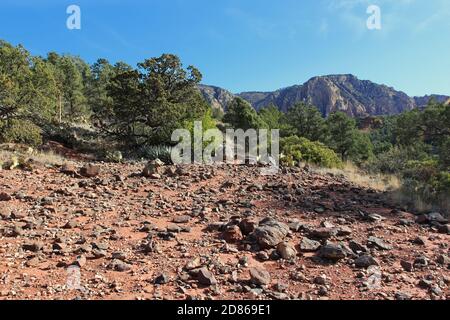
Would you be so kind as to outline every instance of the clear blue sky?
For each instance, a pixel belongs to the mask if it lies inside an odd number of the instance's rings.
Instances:
[[[180,56],[185,65],[192,64],[198,67],[204,75],[204,83],[217,85],[235,92],[255,90],[267,91],[302,83],[313,76],[340,73],[352,73],[360,78],[386,84],[411,95],[423,95],[429,93],[450,94],[450,0],[140,0],[0,0],[0,38],[15,44],[21,43],[35,55],[44,55],[49,51],[79,55],[91,63],[101,56],[113,62],[121,60],[135,65],[138,61],[165,53],[174,53]],[[82,30],[68,30],[66,26],[66,9],[71,3],[81,6]],[[367,30],[367,8],[372,3],[381,8],[382,30]]]

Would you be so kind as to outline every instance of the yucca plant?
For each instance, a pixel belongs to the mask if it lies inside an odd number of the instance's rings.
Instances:
[[[147,160],[154,160],[158,159],[162,161],[166,164],[171,164],[172,162],[171,157],[172,147],[163,145],[159,145],[157,146],[144,146],[140,148],[139,152],[139,156]]]

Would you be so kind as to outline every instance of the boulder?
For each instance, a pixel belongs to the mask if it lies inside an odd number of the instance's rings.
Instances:
[[[374,265],[374,266],[378,266],[379,264],[377,260],[371,256],[369,255],[362,255],[355,260],[355,266],[359,268],[367,268]]]
[[[300,244],[300,251],[305,252],[313,252],[317,251],[320,247],[321,246],[320,242],[312,240],[304,236]]]
[[[240,228],[236,225],[231,225],[233,226],[228,226],[226,230],[222,233],[222,239],[223,239],[228,243],[235,243],[241,241],[243,238],[243,236]]]
[[[271,218],[267,218],[262,220],[259,225],[252,234],[252,236],[256,241],[262,249],[272,248],[277,246],[278,244],[282,242],[289,232],[289,227],[285,224]]]
[[[346,257],[346,252],[344,248],[342,248],[342,246],[334,244],[328,244],[326,245],[321,247],[318,253],[318,256],[325,259],[330,260],[337,261],[342,259]]]
[[[277,249],[278,254],[284,259],[287,260],[293,260],[297,255],[297,251],[293,245],[289,243],[285,242],[281,242],[283,243],[278,244]]]
[[[370,238],[369,236],[368,243],[369,245],[376,248],[380,250],[391,250],[392,248],[393,247],[387,244],[382,240],[376,237],[372,236]]]

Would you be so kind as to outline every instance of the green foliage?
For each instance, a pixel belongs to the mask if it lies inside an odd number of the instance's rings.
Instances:
[[[123,158],[123,156],[121,152],[116,150],[117,151],[106,151],[105,155],[105,159],[110,162],[114,162],[118,163],[122,162]]]
[[[30,145],[35,146],[42,144],[42,130],[32,122],[27,120],[18,120],[14,119],[9,121],[8,123],[0,123],[0,142],[11,143],[17,143]]]
[[[55,113],[56,101],[55,91],[57,92],[56,84],[51,67],[40,58],[34,58],[20,45],[15,47],[3,41],[0,41],[0,121],[10,121],[16,119],[23,119],[32,121],[36,124],[49,121]]]
[[[317,107],[303,103],[298,103],[289,110],[286,116],[286,121],[291,129],[287,129],[290,133],[302,137],[304,137],[312,141],[326,141],[327,135],[327,129],[325,120],[322,116]]]
[[[386,174],[392,174],[399,175],[407,169],[407,165],[408,161],[426,161],[431,159],[429,154],[430,150],[429,146],[424,144],[418,143],[416,145],[410,146],[396,146],[372,159],[367,163],[364,166],[368,171],[373,172],[380,172]]]
[[[373,157],[373,146],[369,134],[360,131],[355,129],[353,132],[353,143],[348,153],[348,157],[357,164],[361,164],[369,160]]]
[[[439,158],[441,166],[443,170],[450,171],[450,138],[448,135],[442,142],[440,146],[438,151],[439,153]]]
[[[343,166],[342,162],[334,152],[323,144],[319,142],[313,142],[305,138],[296,136],[292,136],[281,139],[280,146],[281,151],[284,156],[283,161],[287,164],[293,164],[303,162],[311,163],[319,166],[331,168],[335,167],[339,168]]]
[[[406,192],[419,197],[425,202],[435,204],[442,200],[444,197],[448,199],[448,195],[450,194],[450,173],[448,172],[440,171],[438,161],[435,159],[432,160],[422,161],[410,161],[407,163],[407,167],[403,172],[403,178],[405,182],[403,187]]]
[[[212,116],[215,120],[220,121],[222,121],[225,113],[224,112],[222,109],[218,108],[213,108],[212,111]]]
[[[327,145],[332,148],[335,152],[339,154],[343,160],[348,159],[351,151],[354,147],[354,141],[356,126],[356,121],[348,116],[342,112],[337,112],[330,115],[326,122],[328,128],[329,136]]]
[[[170,164],[172,162],[171,157],[172,147],[163,145],[159,145],[157,146],[143,146],[139,149],[138,154],[138,156],[145,159],[150,161],[152,160],[156,160],[158,159],[162,161],[166,164]]]
[[[223,119],[224,122],[227,123],[236,129],[241,129],[245,131],[249,129],[258,129],[267,128],[267,124],[260,118],[258,114],[255,110],[248,102],[241,98],[237,97],[232,101],[228,107],[228,110]]]
[[[395,130],[397,116],[386,116],[379,119],[379,126],[370,132],[370,139],[372,143],[373,147],[373,153],[376,155],[387,152],[395,145],[396,141],[394,132]]]
[[[46,61],[52,65],[57,83],[59,95],[58,98],[58,104],[60,120],[66,120],[70,122],[79,121],[86,121],[90,115],[90,111],[87,104],[86,91],[85,87],[90,76],[89,66],[78,57],[66,56],[60,56],[55,53],[49,53]]]
[[[87,86],[86,93],[88,103],[93,113],[92,117],[97,125],[101,124],[108,116],[111,112],[111,106],[112,102],[107,89],[116,73],[116,69],[105,59],[98,59],[91,67],[91,76],[89,80],[89,85]]]
[[[208,109],[205,113],[201,119],[193,120],[186,122],[183,127],[188,130],[189,130],[192,138],[192,143],[194,143],[194,122],[197,121],[201,122],[202,126],[203,133],[211,129],[217,129],[217,122],[214,118],[213,115],[213,111],[212,109]],[[205,147],[210,144],[213,140],[209,141],[204,141],[203,143],[203,147]]]
[[[139,69],[135,70],[125,66],[125,68],[116,67],[116,74],[111,80],[107,88],[111,100],[103,110],[108,110],[107,119],[103,123],[102,129],[108,134],[115,137],[130,147],[145,145],[166,144],[171,143],[171,135],[174,130],[181,128],[190,121],[201,118],[209,108],[196,87],[202,77],[199,71],[193,66],[183,69],[181,62],[176,55],[165,54],[160,57],[146,60],[138,65]]]
[[[272,104],[259,110],[258,114],[261,120],[266,124],[268,129],[279,129],[281,130],[285,124],[283,123],[285,119],[284,118],[284,114],[280,111],[278,109],[275,105]]]
[[[399,145],[407,146],[415,144],[423,141],[423,133],[421,129],[421,113],[417,108],[412,111],[406,112],[400,115],[397,120],[395,129],[396,143]]]

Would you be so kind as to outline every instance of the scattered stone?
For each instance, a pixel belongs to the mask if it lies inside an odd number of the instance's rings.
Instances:
[[[313,279],[314,284],[322,285],[326,285],[327,283],[327,277],[325,275],[322,275],[315,277],[314,280]]]
[[[131,268],[132,267],[128,264],[120,260],[116,259],[114,259],[110,264],[109,266],[110,268],[111,269],[118,272],[122,272],[129,271]]]
[[[190,261],[186,264],[184,268],[189,271],[201,267],[201,259],[198,257]]]
[[[428,262],[429,262],[428,258],[424,256],[419,256],[421,257],[417,257],[414,261],[414,267],[419,268],[424,268],[428,266]]]
[[[265,251],[261,251],[257,253],[256,258],[261,261],[266,261],[270,260],[270,258],[267,252]]]
[[[144,177],[151,178],[155,178],[155,176],[156,174],[159,178],[163,171],[163,169],[164,163],[158,159],[148,162],[147,164],[144,168],[142,172],[142,174]]]
[[[356,241],[352,240],[349,243],[349,247],[353,252],[357,254],[361,252],[366,253],[364,252],[368,252],[368,248],[365,246]]]
[[[435,212],[433,213],[419,215],[416,219],[416,222],[420,224],[429,224],[435,222],[442,224],[447,224],[448,222],[448,220],[443,217],[440,213]]]
[[[77,173],[77,168],[72,164],[66,163],[61,167],[60,172],[69,175],[73,175],[74,177]]]
[[[175,224],[169,224],[167,227],[167,231],[170,233],[177,233],[181,232],[181,228],[177,225]]]
[[[438,232],[442,234],[445,234],[450,235],[450,224],[447,224],[443,225],[439,225],[438,228]]]
[[[392,246],[391,246],[387,244],[382,240],[376,237],[371,236],[368,240],[368,244],[377,248],[381,250],[392,250]]]
[[[270,273],[265,270],[264,268],[260,267],[254,267],[249,270],[250,276],[250,281],[254,284],[259,286],[263,286],[268,285],[271,283],[271,278]]]
[[[211,271],[210,271],[205,267],[204,267],[200,269],[197,274],[197,280],[200,284],[208,286],[217,284],[217,281]]]
[[[359,257],[355,260],[355,266],[359,268],[367,268],[374,265],[378,267],[379,263],[376,259],[371,256],[366,254]]]
[[[24,244],[23,244],[22,248],[27,251],[36,252],[42,250],[43,246],[44,246],[42,242],[36,241],[30,241],[32,242],[28,242]]]
[[[255,220],[249,219],[244,219],[239,223],[239,227],[244,235],[248,235],[250,234],[257,228],[258,224]]]
[[[419,245],[425,245],[426,243],[426,242],[425,238],[421,237],[417,237],[413,239],[412,242],[413,243]]]
[[[222,234],[222,239],[229,243],[235,243],[240,241],[244,238],[243,237],[240,227],[236,225],[234,225],[227,227],[227,228]]]
[[[419,282],[419,287],[423,288],[424,289],[430,289],[432,287],[433,283],[431,280],[425,279],[421,279]]]
[[[178,216],[173,219],[173,222],[178,224],[182,224],[187,223],[191,220],[191,217],[187,215],[181,215],[183,216]]]
[[[154,279],[154,283],[157,284],[161,285],[162,284],[166,284],[170,282],[170,278],[167,274],[163,273],[161,274]]]
[[[346,257],[346,252],[342,247],[342,246],[334,244],[328,244],[326,245],[321,247],[318,253],[318,256],[325,259],[336,261],[340,260]]]
[[[282,242],[289,232],[289,227],[285,224],[277,221],[271,218],[267,218],[262,220],[259,225],[252,234],[253,238],[254,238],[262,249],[272,248],[277,246],[278,244]]]
[[[395,293],[395,299],[399,301],[405,301],[410,300],[412,299],[411,295],[407,294],[409,293],[401,292],[400,291]]]
[[[438,255],[437,261],[436,259],[437,263],[438,263],[442,265],[446,265],[450,266],[450,257],[446,255],[440,255],[439,257]]]
[[[314,211],[319,214],[323,213],[325,212],[325,208],[323,207],[318,207],[314,208]]]
[[[12,200],[12,197],[8,194],[5,192],[1,192],[0,195],[0,201],[6,201],[4,202]]]
[[[338,232],[337,229],[333,228],[320,228],[316,229],[310,230],[309,234],[308,232],[309,237],[316,239],[326,240],[332,238],[330,237],[336,236]]]
[[[80,169],[80,175],[87,178],[90,178],[98,176],[100,173],[100,167],[96,165],[91,164],[87,164]]]
[[[299,246],[301,252],[314,252],[318,250],[320,248],[321,244],[320,242],[312,240],[306,237],[303,237],[301,242]]]
[[[413,263],[410,262],[405,260],[401,260],[400,263],[403,269],[408,272],[412,272],[414,271],[414,267]]]
[[[78,226],[78,222],[75,220],[71,220],[67,222],[63,227],[63,229],[72,229],[77,227]]]
[[[297,255],[297,251],[293,245],[289,243],[285,242],[281,242],[277,247],[277,251],[281,257],[282,258],[286,260],[293,260]]]
[[[87,261],[86,257],[83,255],[79,256],[78,256],[73,264],[74,265],[76,265],[80,267],[81,268],[82,268],[86,265]]]
[[[337,236],[342,237],[349,236],[353,233],[352,232],[351,228],[347,227],[339,227],[337,230]]]

